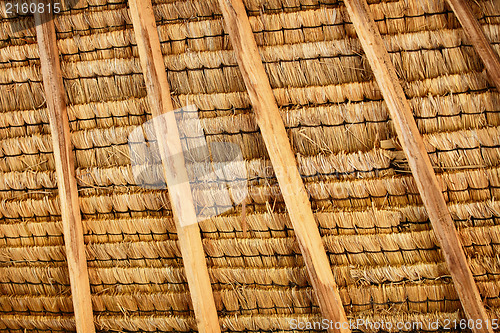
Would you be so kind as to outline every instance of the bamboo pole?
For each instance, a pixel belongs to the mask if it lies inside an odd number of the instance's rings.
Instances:
[[[205,257],[194,204],[189,183],[184,181],[177,181],[188,179],[181,143],[174,115],[169,86],[160,46],[151,0],[130,0],[129,5],[141,63],[143,70],[147,90],[164,171],[177,230],[179,244],[183,259],[184,266],[199,331],[203,333],[220,333],[220,328]],[[165,121],[165,114],[169,111],[170,121]],[[170,159],[169,156],[177,156]]]
[[[60,199],[65,248],[69,272],[76,328],[78,333],[91,333],[95,332],[92,308],[91,297],[81,217],[75,173],[75,166],[68,118],[65,99],[65,91],[62,79],[54,24],[52,15],[48,10],[43,13],[35,13],[35,19],[37,38],[40,53],[41,69],[50,124],[56,170],[57,182]]]
[[[284,198],[309,274],[322,314],[324,318],[342,324],[340,329],[333,329],[334,332],[350,332],[346,316],[325,249],[315,220],[312,211],[308,196],[298,170],[296,161],[266,73],[260,57],[244,6],[241,0],[219,0],[227,30],[229,34],[243,78],[253,106],[254,111]]]
[[[370,16],[368,6],[365,0],[344,0],[345,4],[352,21],[389,110],[397,132],[399,140],[406,155],[421,196],[446,261],[466,315],[470,319],[482,321],[482,329],[476,327],[475,332],[491,332],[491,322],[488,330],[487,326],[488,316],[468,264],[453,221],[446,205],[441,188],[434,173],[432,166],[406,97],[397,77],[396,71],[386,50],[382,39],[373,20]]]
[[[499,92],[500,92],[500,58],[487,39],[483,30],[476,18],[474,16],[470,7],[465,0],[447,0],[447,2],[457,17],[472,44],[481,58],[486,68],[487,72],[493,81]]]

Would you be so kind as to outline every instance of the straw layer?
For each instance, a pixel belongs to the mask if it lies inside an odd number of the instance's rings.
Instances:
[[[245,1],[261,55],[287,130],[349,318],[390,321],[422,321],[428,331],[437,331],[428,323],[461,318],[459,301],[405,158],[400,149],[389,115],[343,4],[333,1],[300,0],[270,1]],[[96,327],[101,331],[186,332],[196,329],[166,190],[145,189],[139,186],[130,162],[129,133],[151,118],[129,15],[124,1],[87,0],[69,4],[55,20],[75,156]],[[241,205],[235,204],[235,193],[226,196],[202,186],[195,189],[196,202],[205,209],[230,208],[225,214],[199,223],[223,331],[294,331],[290,321],[319,320],[319,313],[295,236],[258,128],[215,0],[198,2],[161,0],[154,3],[165,64],[176,107],[195,104],[207,142],[235,142],[241,148],[248,177],[248,198],[243,221]],[[483,298],[493,317],[499,312],[500,190],[500,95],[492,88],[481,62],[452,13],[440,2],[407,1],[371,2],[371,9],[410,103]],[[7,17],[0,2],[0,330],[12,332],[37,331],[75,331],[50,135],[32,17]],[[500,50],[500,11],[496,1],[478,1],[473,8],[495,50]],[[161,165],[151,163],[145,167],[161,176]]]

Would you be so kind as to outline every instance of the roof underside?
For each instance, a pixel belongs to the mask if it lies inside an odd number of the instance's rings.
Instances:
[[[260,52],[307,189],[348,317],[387,321],[422,321],[430,319],[462,318],[459,301],[407,163],[401,151],[387,109],[343,4],[333,0],[244,1]],[[98,331],[153,332],[197,330],[166,190],[145,189],[137,185],[132,173],[128,137],[131,131],[151,118],[147,95],[126,1],[88,0],[56,16],[55,22],[74,148],[95,320]],[[297,243],[224,26],[217,1],[156,1],[154,11],[175,107],[196,105],[208,142],[235,142],[241,147],[249,178],[249,196],[244,224],[240,204],[224,215],[199,223],[222,330],[231,331],[289,331],[290,319],[309,320],[321,318]],[[371,1],[370,8],[392,58],[455,221],[479,289],[489,311],[500,316],[500,159],[500,95],[488,79],[480,60],[454,16],[442,1],[405,0],[385,2]],[[49,331],[74,331],[72,303],[63,239],[52,146],[33,17],[8,17],[0,0],[0,253],[0,330],[12,332]],[[478,0],[472,6],[495,50],[500,53],[500,0]],[[204,206],[228,205],[215,195]]]

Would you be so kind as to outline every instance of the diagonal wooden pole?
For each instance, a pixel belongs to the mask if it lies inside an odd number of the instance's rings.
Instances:
[[[69,272],[76,327],[78,333],[91,333],[95,332],[85,248],[75,172],[74,158],[71,141],[71,136],[65,100],[65,93],[60,66],[55,29],[52,14],[46,9],[43,13],[35,13],[35,19],[37,38],[40,53],[41,69],[50,124],[52,138],[58,188],[60,201],[65,246]],[[45,8],[48,2],[44,0]]]
[[[150,0],[130,0],[129,5],[141,63],[143,70],[150,105],[165,177],[168,187],[170,200],[176,225],[179,243],[198,328],[199,332],[212,333],[219,333],[220,329],[218,318],[199,228],[196,213],[189,182],[183,181],[188,179],[181,143],[174,115],[169,86],[160,46],[152,4]],[[167,111],[171,121],[166,121]]]
[[[474,16],[471,9],[466,0],[447,0],[447,2],[456,15],[469,39],[472,44],[481,58],[486,68],[487,72],[493,81],[499,92],[500,92],[500,58],[487,39],[483,30],[476,18]]]
[[[366,0],[344,0],[347,9],[377,81],[394,123],[401,144],[406,155],[421,196],[449,269],[467,318],[480,321],[483,325],[475,325],[474,332],[491,332],[491,322],[488,329],[488,316],[468,264],[453,221],[449,212],[441,190],[411,110],[388,53],[374,21],[370,16]]]
[[[334,332],[350,332],[349,326],[339,293],[332,272],[330,263],[328,258],[315,220],[312,211],[309,199],[297,167],[296,161],[266,73],[261,60],[245,8],[241,0],[219,0],[224,19],[248,93],[264,140],[286,204],[317,299],[323,316],[334,323],[340,323],[340,329],[333,329]]]

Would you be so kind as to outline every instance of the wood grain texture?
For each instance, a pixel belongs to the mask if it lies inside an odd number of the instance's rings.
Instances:
[[[225,23],[226,28],[236,55],[240,70],[244,79],[254,112],[279,183],[280,188],[302,252],[313,288],[323,317],[334,322],[347,323],[347,319],[332,272],[329,260],[326,254],[304,185],[298,170],[296,161],[281,117],[253,35],[245,9],[241,0],[219,0]],[[345,324],[340,330],[332,330],[336,332],[351,332]]]
[[[480,24],[474,16],[470,7],[466,0],[447,0],[447,2],[457,17],[469,39],[482,60],[484,64],[488,74],[497,88],[500,93],[500,58],[488,40]]]
[[[365,0],[345,0],[348,11],[385,101],[388,107],[398,135],[399,140],[407,157],[413,175],[417,184],[421,197],[429,215],[434,231],[438,239],[464,310],[469,319],[482,320],[484,324],[488,318],[478,290],[468,264],[455,227],[436,177],[408,102],[398,78],[396,72],[373,20],[370,16],[368,6]],[[483,329],[476,329],[475,332],[493,332],[483,325]]]
[[[65,246],[68,265],[76,327],[78,333],[91,333],[95,332],[85,248],[75,172],[74,156],[71,141],[71,135],[66,107],[65,94],[60,66],[54,23],[50,14],[46,12],[45,14],[35,14],[36,31],[41,63],[41,69],[50,124],[56,170],[56,175],[60,201]]]
[[[151,2],[150,0],[130,0],[129,5],[141,63],[143,71],[155,128],[157,135],[159,148],[177,230],[179,244],[199,332],[206,333],[215,333],[220,332],[220,328],[209,276],[203,247],[194,204],[189,183],[177,180],[188,179],[180,138],[175,120],[168,82]],[[169,158],[169,156],[176,156],[176,158]]]

